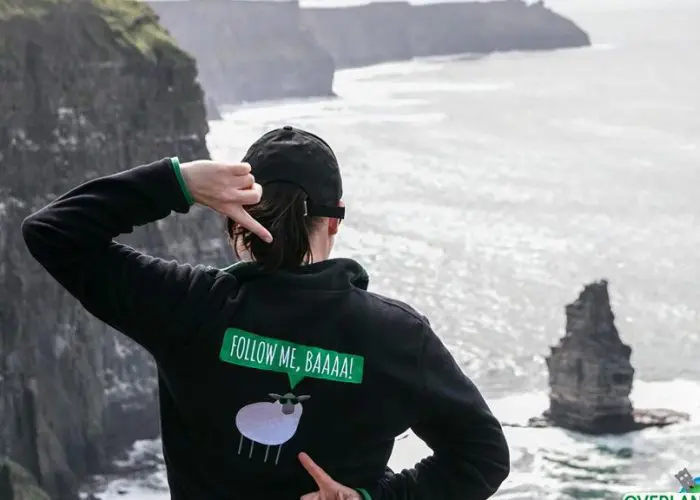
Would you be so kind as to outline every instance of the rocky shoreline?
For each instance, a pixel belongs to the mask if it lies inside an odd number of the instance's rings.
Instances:
[[[134,484],[153,492],[168,492],[167,484],[163,482],[164,461],[160,439],[137,441],[114,462],[110,470],[106,470],[101,474],[90,477],[82,486],[80,490],[80,495],[83,500],[99,500],[106,491],[112,490],[118,495],[128,494]],[[119,485],[126,480],[132,486],[128,487]]]
[[[689,421],[689,414],[669,409],[634,409],[632,412],[632,423],[620,429],[612,431],[609,429],[602,428],[587,431],[586,434],[593,435],[608,435],[623,434],[640,430],[652,427],[664,427]],[[543,415],[532,417],[528,419],[527,423],[523,424],[508,422],[502,422],[503,427],[524,428],[542,428],[561,427],[546,411]]]

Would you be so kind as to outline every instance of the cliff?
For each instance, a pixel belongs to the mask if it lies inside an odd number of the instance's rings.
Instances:
[[[76,301],[59,289],[26,251],[19,226],[25,216],[81,181],[173,154],[185,159],[209,156],[204,138],[208,132],[202,90],[196,82],[196,66],[159,25],[151,8],[134,0],[0,0],[0,238],[0,375],[0,458],[7,454],[31,474],[54,500],[75,499],[76,485],[83,476],[106,469],[110,455],[136,439],[159,435],[155,371],[148,355],[86,314]],[[174,217],[148,229],[136,231],[123,241],[162,256],[212,263],[225,260],[226,253],[217,237],[223,228],[208,212],[195,211],[186,222]]]
[[[296,1],[273,2],[222,0],[183,1],[174,0],[155,0],[150,2],[161,18],[161,22],[197,60],[202,84],[207,94],[220,104],[233,104],[248,101],[295,97],[331,95],[334,67],[343,68],[410,59],[415,57],[516,50],[540,50],[591,45],[588,35],[572,22],[548,9],[541,3],[529,5],[520,0],[412,5],[405,2],[380,2],[354,7],[301,9]],[[193,29],[193,19],[199,26],[207,29]]]
[[[396,2],[372,4],[339,9],[319,8],[305,10],[303,18],[321,44],[331,52],[338,67],[352,67],[426,56],[520,50],[540,50],[589,45],[590,41],[587,35],[573,23],[540,4],[527,4],[519,0],[502,0],[491,2],[476,2],[417,5]]]
[[[174,35],[181,47],[196,57],[200,80],[208,95],[219,105],[291,97],[324,96],[331,95],[335,67],[331,55],[321,47],[311,33],[301,23],[299,5],[295,2],[265,2],[218,0],[198,1],[154,1],[149,4],[158,12],[161,23]]]
[[[0,461],[0,499],[7,500],[50,500],[50,497],[38,485],[35,478],[27,471],[17,464],[11,461]]]
[[[654,426],[664,426],[688,419],[686,414],[664,409],[634,410],[630,398],[635,371],[630,362],[631,348],[623,343],[614,322],[614,315],[611,308],[607,281],[602,280],[585,286],[578,299],[566,306],[566,332],[545,360],[549,372],[550,402],[549,408],[542,417],[530,419],[529,425],[535,427],[552,425],[588,434],[619,434]]]

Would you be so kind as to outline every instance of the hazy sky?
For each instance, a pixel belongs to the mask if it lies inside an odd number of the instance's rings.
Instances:
[[[563,13],[569,12],[573,13],[583,11],[594,11],[654,9],[662,9],[671,2],[675,5],[695,5],[699,0],[545,0],[545,4]],[[351,5],[360,5],[369,3],[373,0],[300,0],[301,6],[314,7],[329,7]],[[409,3],[417,4],[474,1],[491,1],[489,0],[409,0]],[[290,0],[244,0],[248,1],[277,1],[281,2]],[[403,0],[379,0],[389,2]],[[524,0],[531,4],[534,0]],[[147,0],[151,2],[160,0]]]
[[[661,7],[669,0],[545,0],[545,3],[553,7],[565,5],[570,7],[587,9],[592,8],[596,9],[603,8],[643,8],[650,7],[654,8]],[[300,0],[300,3],[305,6],[331,6],[358,5],[370,3],[373,0]],[[477,1],[492,1],[490,0],[409,0],[409,3],[418,4],[452,2]],[[674,4],[692,4],[700,0],[672,0]],[[291,0],[244,0],[247,1],[277,1],[282,2]],[[404,0],[379,0],[383,2],[402,1]],[[531,3],[536,0],[524,0]],[[147,0],[150,1],[160,1],[158,0]],[[174,1],[172,0],[162,0],[165,1]]]
[[[603,7],[622,8],[628,7],[631,8],[663,6],[666,0],[545,0],[546,4],[555,7],[558,5],[567,5],[578,8],[599,8]],[[329,6],[352,5],[371,3],[367,0],[300,0],[301,4],[307,6]],[[421,3],[438,3],[454,1],[458,2],[462,2],[467,0],[410,0],[410,3],[418,4]],[[689,4],[700,1],[700,0],[684,0]],[[534,2],[534,0],[528,0],[528,4]],[[385,1],[395,1],[393,0],[382,0]]]
[[[648,9],[662,9],[670,3],[677,5],[696,5],[700,0],[544,0],[545,4],[563,13],[571,12],[588,11],[631,10]],[[300,0],[301,6],[327,7],[349,5],[358,5],[370,3],[368,0]],[[452,2],[477,1],[478,0],[409,0],[409,3],[418,4]],[[525,0],[529,3],[533,3],[536,0]],[[399,0],[381,0],[384,1],[401,1]]]

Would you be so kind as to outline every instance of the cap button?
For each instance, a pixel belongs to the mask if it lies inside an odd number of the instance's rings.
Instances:
[[[283,130],[286,131],[292,131],[294,127],[287,125],[283,127]]]

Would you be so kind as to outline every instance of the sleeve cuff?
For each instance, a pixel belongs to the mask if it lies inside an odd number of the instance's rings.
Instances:
[[[182,192],[189,206],[192,206],[195,202],[182,174],[180,166],[180,162],[178,157],[171,157],[170,160],[171,165],[179,184]]]
[[[356,491],[362,496],[363,500],[372,500],[372,498],[368,491],[363,488],[356,488]]]

